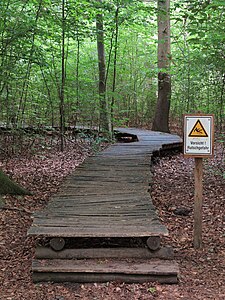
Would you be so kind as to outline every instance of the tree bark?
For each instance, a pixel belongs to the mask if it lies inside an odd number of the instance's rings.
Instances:
[[[111,109],[111,129],[113,133],[114,112],[115,96],[116,84],[117,66],[117,58],[118,44],[119,26],[118,20],[119,12],[119,6],[118,6],[115,13],[115,44],[114,55],[113,72],[113,77],[112,92]]]
[[[99,126],[102,131],[106,133],[106,134],[110,132],[109,120],[108,115],[108,109],[106,95],[106,67],[105,58],[104,37],[104,32],[103,17],[102,13],[98,13],[96,17],[97,42],[98,57],[99,77],[99,87],[100,109],[100,122]],[[101,5],[102,1],[103,0],[97,0]]]
[[[164,132],[169,132],[169,112],[170,108],[171,86],[171,79],[169,74],[167,70],[169,69],[170,65],[171,52],[170,49],[170,17],[169,13],[170,7],[170,0],[158,0],[158,68],[161,69],[158,75],[158,97],[154,119],[153,121],[152,130]]]
[[[62,47],[61,58],[61,81],[60,100],[60,145],[61,151],[64,151],[64,140],[65,122],[65,118],[64,99],[65,79],[65,0],[62,0],[62,38],[61,43]]]

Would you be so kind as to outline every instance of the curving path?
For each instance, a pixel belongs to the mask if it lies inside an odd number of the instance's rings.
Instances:
[[[122,134],[126,133],[132,136],[136,136],[138,141],[130,143],[116,143],[97,155],[87,158],[83,164],[76,169],[74,173],[65,180],[60,190],[51,200],[45,209],[35,213],[33,223],[28,232],[29,235],[40,236],[54,238],[59,247],[61,242],[64,238],[98,238],[153,237],[153,245],[149,244],[151,250],[160,247],[154,238],[168,235],[167,228],[161,224],[151,200],[149,190],[152,176],[150,166],[153,153],[163,148],[175,147],[181,143],[181,139],[177,136],[163,133],[131,128],[120,128],[116,130]],[[61,272],[56,268],[61,262],[64,275],[79,272],[80,276],[66,278],[71,281],[106,281],[96,277],[86,280],[81,280],[85,268],[74,266],[72,270],[79,269],[71,272],[71,262],[58,260],[54,261],[58,256],[53,253],[52,260],[46,264],[47,261],[35,260],[33,264],[33,271],[36,276],[35,281],[52,279],[52,276],[44,278],[43,273],[56,274]],[[112,267],[102,271],[105,279],[119,279],[112,276]],[[134,282],[133,273],[129,271],[129,281],[120,276],[122,280]],[[97,271],[85,271],[89,273],[102,273],[97,266]],[[146,263],[144,267],[136,267],[137,271],[146,269]],[[177,279],[177,269],[175,268],[172,272]],[[149,279],[149,269],[143,273]],[[57,275],[52,280],[61,281]],[[39,258],[49,258],[43,255]],[[118,267],[114,273],[119,273]],[[47,248],[45,252],[53,250]],[[92,262],[93,269],[96,262]],[[157,263],[153,270],[157,269]],[[76,265],[78,261],[72,263]],[[126,264],[125,269],[129,269]],[[107,276],[110,272],[111,276]]]

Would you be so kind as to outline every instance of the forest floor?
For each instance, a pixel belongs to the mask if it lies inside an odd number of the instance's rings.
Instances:
[[[49,200],[50,196],[56,192],[64,177],[73,171],[75,167],[91,154],[91,146],[87,143],[68,144],[65,151],[66,155],[50,147],[44,147],[31,155],[26,153],[0,160],[0,166],[7,174],[12,175],[14,179],[29,190],[33,192],[32,196],[19,197],[11,196],[5,196],[6,206],[0,210],[0,300],[73,300],[77,299],[90,300],[109,300],[180,299],[212,299],[219,300],[225,299],[225,235],[224,231],[225,219],[225,180],[222,176],[225,160],[223,149],[219,143],[216,148],[214,160],[205,160],[204,167],[203,242],[203,250],[194,250],[192,245],[193,229],[193,159],[184,159],[182,154],[158,159],[154,167],[154,184],[152,188],[152,197],[163,223],[169,228],[170,236],[163,242],[174,247],[176,260],[180,268],[179,284],[173,285],[162,285],[157,283],[135,284],[128,284],[111,282],[102,284],[57,284],[47,283],[33,284],[31,277],[31,264],[35,246],[35,238],[27,237],[27,231],[32,222],[32,212],[43,208]],[[186,208],[190,215],[184,216],[175,214],[177,208]]]

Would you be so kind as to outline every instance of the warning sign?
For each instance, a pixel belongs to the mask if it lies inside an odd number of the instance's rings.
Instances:
[[[201,157],[211,157],[213,154],[213,146],[214,132],[214,128],[213,115],[184,115],[184,156]]]
[[[194,126],[189,134],[189,137],[208,137],[208,135],[202,124],[200,120],[198,119]]]

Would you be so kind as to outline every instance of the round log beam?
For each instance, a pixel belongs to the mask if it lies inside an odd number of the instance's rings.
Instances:
[[[155,251],[159,249],[161,244],[161,240],[160,236],[150,236],[147,240],[146,242],[149,249],[153,251]]]
[[[49,241],[51,242],[49,243],[51,248],[56,251],[59,251],[63,249],[65,245],[65,241],[64,239],[60,237],[61,238],[56,237],[58,238],[53,238]]]

